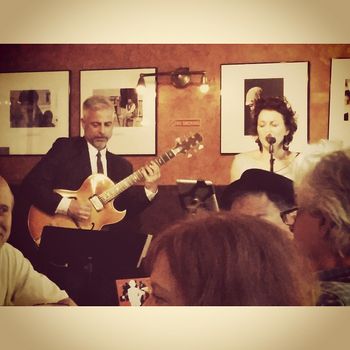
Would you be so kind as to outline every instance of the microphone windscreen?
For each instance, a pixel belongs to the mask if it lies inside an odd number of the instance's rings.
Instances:
[[[266,136],[266,138],[267,142],[271,145],[275,143],[276,142],[276,138],[270,135]]]

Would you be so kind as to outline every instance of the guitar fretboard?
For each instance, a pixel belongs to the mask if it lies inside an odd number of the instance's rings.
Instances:
[[[112,187],[102,193],[98,196],[102,203],[105,204],[117,197],[120,194],[133,185],[139,182],[144,180],[144,176],[142,174],[142,167],[124,179],[116,184]],[[179,151],[176,151],[176,149],[172,149],[163,154],[153,161],[159,166],[163,165],[176,156]]]

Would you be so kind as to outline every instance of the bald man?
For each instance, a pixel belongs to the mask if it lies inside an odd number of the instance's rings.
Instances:
[[[53,304],[57,304],[70,306],[77,305],[68,296],[66,292],[62,290],[54,283],[45,276],[35,271],[29,260],[24,257],[22,253],[7,242],[11,232],[12,216],[12,211],[14,204],[14,199],[11,191],[5,179],[0,176],[0,276],[0,305],[7,306],[23,306]]]

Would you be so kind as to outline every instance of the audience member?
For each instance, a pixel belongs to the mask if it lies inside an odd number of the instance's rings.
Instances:
[[[225,306],[234,305],[238,306],[279,305],[314,305],[317,291],[311,272],[292,241],[275,225],[262,219],[244,215],[239,216],[222,212],[190,217],[173,225],[158,235],[151,245],[147,260],[148,267],[151,273],[151,294],[144,304],[150,306]]]
[[[298,242],[305,253],[311,260],[320,281],[321,295],[318,301],[318,305],[350,305],[350,149],[331,151],[335,145],[324,141],[310,147],[313,152],[305,153],[298,162],[300,166],[295,168],[299,175],[296,185],[296,195],[299,209],[285,214],[285,222],[290,225]]]
[[[242,175],[240,179],[233,182],[225,188],[221,200],[221,208],[230,211],[235,214],[245,214],[264,218],[274,223],[280,227],[292,238],[291,232],[286,224],[282,220],[280,213],[281,212],[295,207],[294,191],[293,186],[293,181],[283,176],[267,171],[259,169],[248,169]]]
[[[45,275],[41,274],[34,270],[30,262],[24,257],[22,253],[7,242],[11,232],[12,216],[12,211],[14,203],[14,199],[10,189],[5,179],[0,176],[0,271],[0,305],[11,306],[19,305],[23,306],[30,305],[55,304],[72,306],[76,304],[70,299],[65,291],[59,289],[57,285],[48,279]]]

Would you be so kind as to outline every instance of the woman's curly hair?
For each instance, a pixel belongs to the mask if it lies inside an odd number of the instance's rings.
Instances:
[[[293,141],[293,136],[297,129],[297,125],[295,115],[296,114],[289,103],[286,98],[276,97],[269,97],[267,98],[261,98],[256,101],[254,105],[254,116],[252,126],[252,133],[257,136],[257,132],[258,120],[259,115],[262,110],[271,110],[275,111],[279,113],[283,116],[284,123],[286,128],[289,132],[285,137],[283,143],[284,149],[287,150],[289,145]],[[260,140],[257,140],[260,149],[262,148]]]

